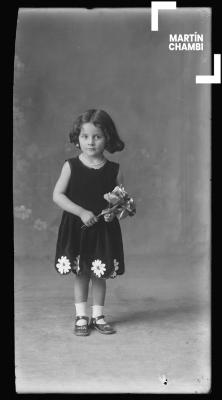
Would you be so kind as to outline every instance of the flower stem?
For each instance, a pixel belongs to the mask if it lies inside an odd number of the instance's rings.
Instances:
[[[96,216],[98,218],[103,215],[108,214],[113,211],[114,211],[119,207],[120,203],[115,204],[113,207],[103,210],[102,211],[102,212]],[[88,226],[86,225],[85,224],[80,227],[83,228],[84,228]]]

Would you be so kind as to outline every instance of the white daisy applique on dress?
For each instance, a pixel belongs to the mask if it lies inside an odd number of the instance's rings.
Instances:
[[[119,263],[115,258],[114,261],[113,260],[115,270],[114,271],[110,276],[111,278],[115,278],[117,276],[117,272],[116,272],[119,268]]]
[[[115,278],[117,275],[116,271],[114,271],[110,276],[111,278]]]
[[[61,256],[61,258],[58,258],[58,264],[57,262],[56,267],[59,273],[62,274],[66,274],[70,272],[71,271],[71,267],[69,259],[65,256]]]
[[[115,259],[114,260],[114,264],[115,270],[116,272],[119,268],[119,262]]]
[[[79,266],[80,260],[80,255],[79,255],[75,258],[74,263],[73,269],[76,273],[77,274],[78,274],[80,270],[80,264]]]
[[[100,279],[101,275],[104,275],[104,273],[106,270],[105,265],[101,260],[97,259],[98,260],[94,260],[92,263],[93,267],[92,265],[91,269],[95,275],[99,277]]]

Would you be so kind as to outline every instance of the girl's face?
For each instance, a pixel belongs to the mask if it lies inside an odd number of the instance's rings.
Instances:
[[[96,157],[102,154],[104,150],[106,142],[105,137],[103,133],[100,128],[91,123],[84,123],[81,128],[79,139],[80,147],[83,153],[88,156],[91,157]]]

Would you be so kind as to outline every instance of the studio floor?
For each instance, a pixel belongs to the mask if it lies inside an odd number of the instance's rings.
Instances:
[[[77,337],[73,334],[74,314],[73,291],[73,275],[61,276],[55,271],[51,261],[47,260],[16,260],[15,265],[15,359],[16,389],[17,393],[205,393],[209,391],[211,383],[210,356],[210,277],[208,257],[202,253],[198,254],[178,254],[138,255],[127,255],[126,260],[126,273],[113,280],[107,281],[107,292],[105,308],[106,319],[116,327],[117,333],[112,335],[102,335],[95,330],[87,337]],[[88,302],[88,310],[90,314],[91,294],[90,290]]]

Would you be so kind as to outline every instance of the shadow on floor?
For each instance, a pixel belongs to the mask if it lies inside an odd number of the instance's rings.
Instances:
[[[178,306],[175,299],[175,305],[171,305],[163,307],[162,303],[157,301],[154,303],[159,303],[160,308],[157,304],[153,305],[153,301],[150,302],[150,297],[149,300],[150,305],[144,310],[144,305],[147,303],[145,298],[143,306],[137,312],[133,310],[126,312],[123,311],[121,316],[112,320],[112,324],[118,323],[118,325],[122,323],[126,324],[127,323],[132,324],[130,323],[138,321],[143,322],[149,322],[157,320],[157,321],[165,319],[177,320],[178,321],[188,318],[196,319],[196,317],[200,316],[204,310],[204,306],[197,303],[185,304],[179,304]]]

